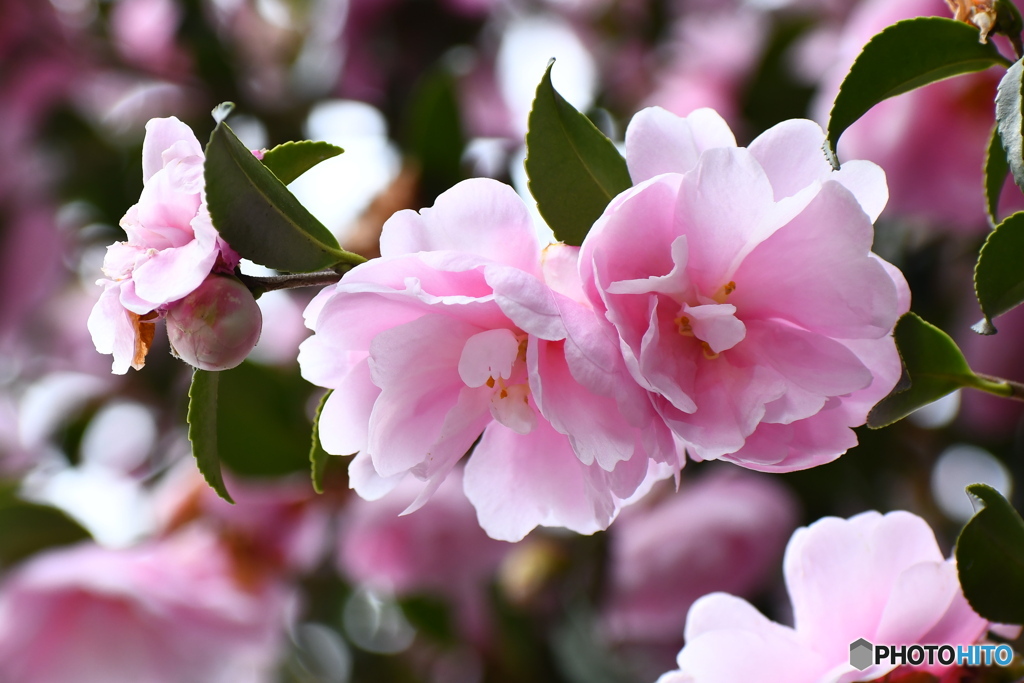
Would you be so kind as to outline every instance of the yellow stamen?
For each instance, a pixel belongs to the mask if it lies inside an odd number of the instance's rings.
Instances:
[[[694,334],[688,317],[684,316],[679,316],[672,321],[675,322],[677,326],[678,332],[681,336],[694,336]]]
[[[701,344],[703,351],[704,357],[710,360],[714,360],[720,356],[720,353],[714,352],[708,343],[702,340]]]

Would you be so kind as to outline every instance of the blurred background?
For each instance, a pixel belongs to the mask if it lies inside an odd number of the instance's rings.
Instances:
[[[124,236],[117,222],[140,195],[143,127],[150,117],[177,115],[204,141],[214,123],[208,112],[222,100],[236,102],[233,129],[253,150],[304,138],[330,141],[347,150],[292,183],[292,191],[349,249],[373,257],[382,223],[397,209],[428,207],[438,194],[465,177],[491,176],[525,189],[523,137],[533,93],[551,57],[555,87],[617,142],[634,112],[655,104],[681,115],[708,105],[726,117],[742,145],[783,118],[809,117],[823,124],[843,74],[869,36],[902,17],[949,13],[943,0],[300,0],[0,0],[0,682],[488,682],[641,683],[673,667],[690,603],[718,589],[747,597],[775,620],[787,621],[780,557],[793,529],[823,516],[906,508],[928,519],[946,552],[972,509],[962,487],[977,480],[991,483],[1022,508],[1024,425],[1020,405],[980,394],[955,394],[882,431],[858,430],[861,445],[830,465],[790,475],[761,475],[714,463],[689,463],[678,488],[666,481],[603,532],[587,537],[541,528],[516,545],[486,538],[455,476],[415,515],[397,517],[416,493],[402,488],[375,504],[359,500],[347,488],[344,459],[332,460],[322,496],[308,482],[310,420],[321,392],[300,379],[295,352],[307,334],[300,314],[313,292],[272,292],[259,299],[266,325],[254,355],[221,378],[220,444],[236,506],[221,502],[197,474],[184,430],[190,368],[172,357],[160,333],[144,371],[112,376],[109,357],[95,352],[86,327],[106,246]],[[1022,309],[1004,316],[997,336],[981,338],[968,329],[980,316],[971,285],[972,266],[987,229],[981,176],[999,73],[990,71],[942,82],[882,104],[844,135],[840,157],[872,159],[888,172],[891,200],[876,229],[875,251],[903,269],[912,287],[915,311],[955,336],[977,371],[1024,381]],[[1006,188],[1003,214],[1024,204],[1016,187]]]

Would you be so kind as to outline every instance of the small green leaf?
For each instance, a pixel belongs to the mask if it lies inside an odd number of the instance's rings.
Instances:
[[[323,449],[319,436],[319,423],[322,410],[333,390],[328,390],[319,401],[313,420],[311,446],[309,457],[311,465],[311,472],[313,488],[318,493],[323,493],[323,478],[331,455]]]
[[[976,613],[991,621],[1012,624],[1024,624],[1024,522],[1020,515],[998,491],[985,484],[973,484],[966,487],[976,511],[963,529],[957,541],[955,552],[960,583],[966,598]]]
[[[525,163],[531,193],[537,201],[539,211],[558,239],[570,245],[579,245],[612,198],[632,185],[626,163],[613,144],[587,117],[576,110],[554,88],[551,81],[552,61],[538,87],[529,119],[526,138],[527,152]]]
[[[998,131],[998,127],[994,127],[987,152],[984,169],[985,173],[985,188],[986,206],[991,225],[995,226],[999,222],[998,215],[998,206],[1004,184],[1009,171],[1009,165],[1005,151],[1002,146],[1001,139]]]
[[[213,223],[220,234],[240,255],[262,265],[288,272],[309,272],[329,268],[340,263],[358,263],[365,260],[339,248],[337,240],[291,193],[278,178],[245,147],[226,124],[221,121],[214,129],[206,149],[205,176],[207,203]]]
[[[76,543],[90,538],[89,532],[59,509],[46,505],[28,502],[18,498],[11,486],[0,492],[0,566],[9,566],[35,553],[51,548]]]
[[[462,163],[465,141],[461,120],[457,84],[448,69],[440,68],[425,76],[412,97],[405,126],[404,143],[407,152],[418,162],[424,203],[431,203],[435,197],[464,178]]]
[[[985,318],[973,328],[983,334],[994,334],[996,330],[991,320],[1024,302],[1024,269],[1020,266],[1024,255],[1024,212],[1018,212],[1008,217],[989,234],[981,250],[975,269],[974,279],[976,294]]]
[[[222,476],[220,459],[218,454],[217,421],[219,372],[195,369],[189,392],[189,404],[187,418],[189,426],[188,435],[199,471],[210,486],[224,499],[229,502],[234,503],[227,490]]]
[[[1024,65],[1019,60],[1009,68],[999,83],[995,104],[996,127],[1003,147],[1009,168],[1018,187],[1024,190],[1024,139],[1022,139],[1022,77],[1024,77]]]
[[[327,142],[306,140],[283,143],[264,153],[262,160],[263,164],[272,171],[277,178],[285,185],[289,184],[304,173],[324,160],[343,154],[343,149]]]
[[[838,168],[835,152],[837,142],[846,129],[879,102],[930,83],[962,74],[983,70],[995,64],[1011,65],[992,43],[980,44],[978,29],[964,23],[941,17],[919,17],[897,22],[872,38],[864,47],[842,84],[831,111],[825,149],[834,167]]]
[[[957,389],[968,386],[977,386],[984,382],[971,371],[962,353],[951,338],[943,331],[912,313],[907,313],[898,322],[894,335],[904,367],[904,376],[894,390],[874,407],[868,415],[867,423],[870,428],[884,427],[905,417],[919,408],[937,400]]]

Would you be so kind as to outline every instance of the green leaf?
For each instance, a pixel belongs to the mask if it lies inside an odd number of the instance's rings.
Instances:
[[[554,88],[551,81],[552,61],[538,87],[529,119],[526,138],[527,152],[525,163],[531,193],[537,202],[539,211],[558,239],[570,245],[580,245],[592,225],[602,213],[612,198],[632,185],[626,163],[613,144],[587,117],[576,110]]]
[[[896,388],[876,405],[868,415],[867,423],[870,428],[884,427],[905,417],[919,408],[937,400],[957,389],[969,386],[984,388],[989,385],[972,372],[962,353],[951,338],[943,331],[912,313],[907,313],[898,322],[894,335],[904,367],[904,374]]]
[[[85,529],[62,511],[51,506],[24,501],[15,494],[13,487],[6,487],[0,494],[0,566],[8,566],[42,550],[75,543],[89,539],[90,535]]]
[[[1019,61],[1011,66],[1004,75],[999,84],[995,103],[996,125],[1009,168],[1018,187],[1024,190],[1024,139],[1022,139],[1022,77],[1024,77],[1024,65]]]
[[[234,503],[227,490],[222,476],[220,458],[218,452],[218,386],[221,373],[195,369],[189,392],[189,403],[187,419],[189,425],[188,436],[192,446],[192,452],[199,470],[209,485],[224,499],[229,502]]]
[[[300,375],[298,365],[293,363],[287,368],[271,367],[247,361],[235,368],[220,373],[217,431],[220,461],[233,473],[248,478],[271,478],[310,472],[310,422],[306,410],[314,390]]]
[[[864,47],[842,84],[831,111],[825,149],[834,167],[839,168],[835,155],[837,142],[844,131],[875,105],[886,99],[934,82],[962,74],[983,70],[998,63],[1009,66],[1010,62],[1000,54],[992,42],[981,45],[977,28],[943,17],[919,17],[897,22],[872,38]]]
[[[404,143],[406,150],[419,164],[420,180],[425,196],[421,199],[430,204],[436,196],[463,179],[462,160],[465,144],[455,79],[447,69],[439,68],[423,78],[411,100],[405,127]]]
[[[991,322],[993,318],[1006,312],[1024,302],[1024,269],[1021,265],[1024,254],[1024,212],[1018,212],[1008,217],[989,234],[981,250],[975,269],[974,279],[976,294],[985,318],[974,327],[975,331],[984,334],[994,334],[997,330]]]
[[[998,127],[994,127],[986,155],[984,171],[985,175],[985,188],[986,206],[990,221],[993,226],[998,224],[998,206],[1004,184],[1009,171],[1009,166],[1006,154],[1001,143]]]
[[[1024,522],[1019,514],[999,492],[986,484],[973,484],[967,487],[976,511],[963,529],[957,541],[955,552],[960,583],[966,598],[976,612],[989,621],[1013,624],[1024,624]]]
[[[286,186],[304,173],[324,160],[343,154],[343,149],[327,142],[306,140],[283,143],[264,153],[262,160],[263,164],[272,171],[277,178]]]
[[[365,259],[340,249],[333,235],[303,207],[279,179],[244,146],[226,124],[221,121],[214,129],[206,149],[205,176],[207,203],[213,223],[220,234],[240,255],[262,265],[288,272],[309,272],[329,268],[340,263],[358,263]]]
[[[319,434],[319,423],[323,407],[334,390],[328,390],[319,401],[313,420],[311,446],[309,455],[313,488],[318,493],[323,493],[323,481],[328,462],[332,456],[323,449]]]

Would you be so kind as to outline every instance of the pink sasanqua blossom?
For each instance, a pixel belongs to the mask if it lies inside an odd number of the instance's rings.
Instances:
[[[586,534],[607,527],[623,502],[654,476],[667,476],[679,463],[673,438],[654,413],[649,399],[627,373],[612,330],[590,310],[579,288],[575,248],[553,244],[542,250],[526,206],[510,187],[486,178],[464,181],[439,196],[431,209],[399,211],[386,222],[381,239],[381,258],[362,264],[317,296],[306,310],[307,323],[316,333],[301,346],[299,360],[304,378],[333,390],[320,417],[320,436],[328,453],[358,454],[349,467],[352,485],[363,498],[378,499],[408,474],[427,483],[411,510],[422,504],[469,449],[474,450],[465,467],[464,489],[488,535],[501,540],[519,540],[536,525],[561,526]]]
[[[884,515],[871,511],[846,520],[829,516],[796,531],[787,547],[783,566],[795,624],[794,628],[770,621],[746,601],[725,593],[713,593],[698,600],[689,611],[685,633],[686,645],[678,655],[679,670],[663,674],[658,683],[724,683],[728,681],[758,681],[762,683],[835,683],[878,680],[896,667],[884,661],[859,672],[849,664],[850,644],[862,637],[875,644],[969,644],[977,642],[988,631],[989,623],[972,611],[962,593],[954,560],[944,558],[926,521],[910,513],[898,511]],[[918,668],[941,674],[942,665],[924,665]]]
[[[637,114],[626,133],[626,158],[635,186],[613,199],[586,238],[578,255],[585,294],[619,333],[621,350],[631,375],[651,396],[660,414],[694,459],[724,459],[756,470],[786,472],[830,462],[857,442],[851,427],[864,424],[868,410],[892,389],[900,375],[900,360],[891,334],[896,321],[909,307],[909,289],[898,270],[872,253],[873,223],[887,198],[883,171],[869,162],[850,161],[833,173],[820,148],[825,137],[817,124],[804,120],[785,121],[762,134],[747,148],[739,148],[725,122],[713,110],[698,110],[685,119],[653,107]]]
[[[124,683],[145,681],[149,683],[263,683],[271,680],[285,646],[284,635],[291,603],[290,590],[273,579],[243,585],[228,549],[207,533],[190,531],[128,549],[112,550],[89,543],[46,551],[15,567],[0,585],[0,680],[23,683]]]
[[[130,208],[120,222],[129,239],[109,246],[103,265],[104,278],[98,281],[104,288],[87,324],[98,352],[113,354],[112,372],[123,375],[131,367],[141,369],[155,332],[155,323],[169,304],[185,297],[200,286],[211,271],[230,272],[238,263],[239,257],[219,236],[212,224],[204,198],[203,150],[190,128],[174,117],[150,120],[147,124],[142,159],[144,187],[138,203]]]

